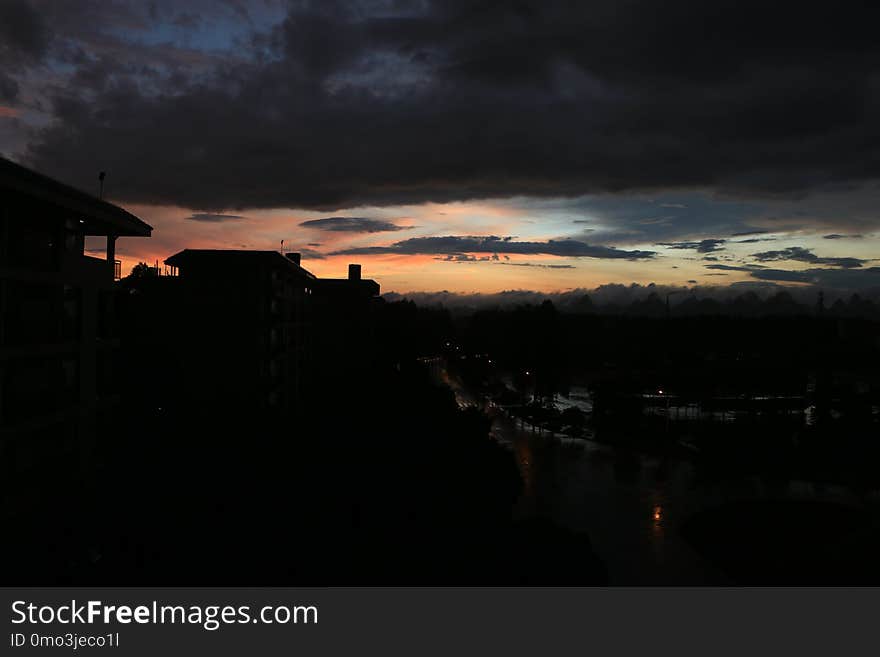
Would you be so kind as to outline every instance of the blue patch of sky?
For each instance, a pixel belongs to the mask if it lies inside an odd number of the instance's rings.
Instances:
[[[675,239],[710,238],[727,238],[734,233],[755,230],[748,219],[760,216],[765,208],[762,203],[718,198],[707,192],[667,192],[647,194],[608,194],[549,199],[521,198],[511,199],[501,202],[525,210],[527,220],[534,221],[535,229],[545,233],[553,229],[561,236],[581,235],[593,242],[650,243]]]
[[[285,17],[283,6],[279,5],[259,5],[249,9],[248,20],[230,7],[221,5],[215,6],[211,12],[201,12],[195,7],[187,9],[185,4],[182,9],[173,13],[163,12],[157,22],[153,23],[150,29],[134,32],[129,30],[111,29],[110,33],[120,38],[146,46],[157,46],[168,45],[214,53],[228,52],[238,44],[242,43],[253,33],[267,32]],[[191,14],[196,18],[195,22],[179,24],[174,21]]]

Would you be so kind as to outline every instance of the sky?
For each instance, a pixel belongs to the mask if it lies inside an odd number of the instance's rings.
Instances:
[[[505,290],[561,291],[619,283],[702,287],[762,285],[808,286],[877,294],[880,286],[880,44],[876,36],[880,5],[845,0],[834,3],[670,0],[528,1],[514,2],[440,1],[124,0],[0,0],[0,154],[88,191],[97,192],[97,172],[106,171],[105,196],[154,226],[152,239],[122,238],[116,247],[125,271],[142,259],[153,264],[184,248],[281,249],[302,252],[304,266],[321,276],[344,276],[348,262],[357,262],[388,292],[497,292]]]

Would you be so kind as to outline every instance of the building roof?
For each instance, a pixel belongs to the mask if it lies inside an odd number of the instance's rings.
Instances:
[[[58,206],[82,218],[88,219],[87,225],[91,225],[97,234],[111,233],[121,236],[150,236],[152,228],[136,216],[117,206],[4,158],[0,156],[0,189],[9,190]]]
[[[185,249],[163,260],[166,265],[184,268],[192,265],[215,266],[221,267],[228,266],[239,266],[251,264],[293,268],[307,277],[315,279],[313,274],[277,251],[244,250],[224,249]]]
[[[332,279],[328,278],[320,278],[316,280],[319,288],[332,294],[341,295],[350,295],[354,294],[364,296],[378,296],[380,291],[380,286],[375,280],[369,279],[360,279],[336,278]]]

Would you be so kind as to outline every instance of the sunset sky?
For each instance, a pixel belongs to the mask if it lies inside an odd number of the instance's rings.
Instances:
[[[448,2],[379,0],[358,2],[188,1],[1,0],[0,10],[0,153],[88,191],[97,191],[97,173],[106,169],[106,196],[154,226],[153,238],[119,240],[118,251],[126,271],[140,259],[153,263],[183,248],[286,249],[303,252],[303,264],[318,275],[342,276],[348,262],[359,262],[384,291],[553,291],[629,282],[698,286],[767,282],[865,291],[880,290],[880,50],[875,32],[880,10],[844,2],[817,9],[793,3],[604,0],[597,2]]]

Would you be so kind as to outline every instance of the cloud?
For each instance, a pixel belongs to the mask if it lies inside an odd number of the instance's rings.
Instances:
[[[286,15],[259,22],[258,4],[247,5],[247,17],[213,31],[184,20],[171,44],[170,2],[161,3],[160,26],[140,2],[40,2],[38,13],[22,0],[2,4],[21,11],[1,42],[33,76],[48,76],[34,61],[51,56],[60,80],[35,82],[50,120],[24,127],[30,140],[23,158],[38,169],[87,189],[97,162],[114,173],[114,196],[122,201],[214,210],[286,207],[330,209],[515,196],[567,197],[606,192],[708,188],[727,195],[789,197],[832,185],[859,184],[880,178],[875,118],[880,112],[876,81],[880,63],[880,44],[873,30],[880,16],[878,4],[842,0],[833,12],[800,4],[725,0],[719,2],[631,0],[622,11],[617,0],[469,4],[464,1],[288,3]],[[63,35],[51,49],[39,26],[41,19]]]
[[[0,73],[0,101],[10,103],[19,100],[21,86],[16,77],[26,74],[27,70],[42,63],[48,51],[50,39],[50,32],[40,12],[25,0],[4,0],[0,5],[0,59],[3,69]]]
[[[498,261],[499,259],[498,253],[491,256],[482,256],[478,257],[471,254],[458,253],[460,254],[450,254],[443,257],[436,257],[435,260],[447,262],[481,262]]]
[[[651,296],[663,300],[668,293],[673,312],[677,314],[690,315],[707,313],[713,315],[723,314],[760,316],[778,314],[781,303],[791,307],[792,301],[802,307],[796,310],[806,315],[814,311],[817,299],[817,289],[811,285],[788,286],[769,281],[752,280],[720,285],[698,285],[689,280],[689,286],[611,283],[592,288],[578,288],[571,290],[545,293],[521,289],[490,293],[414,292],[403,294],[388,292],[382,296],[388,301],[411,300],[421,306],[442,306],[454,312],[469,313],[485,308],[514,308],[526,305],[539,305],[548,299],[561,311],[581,313],[586,309],[601,313],[620,313],[644,303]],[[826,306],[840,301],[853,310],[866,316],[875,316],[880,306],[880,288],[824,288],[823,289]],[[838,274],[852,274],[863,273],[833,270]],[[859,298],[852,297],[857,291]]]
[[[555,264],[524,262],[510,262],[508,256],[504,256],[506,261],[500,261],[500,256],[496,253],[489,256],[477,256],[470,254],[452,254],[434,259],[446,262],[467,263],[489,263],[498,265],[522,267],[530,267],[544,269],[575,269],[575,265],[561,264]]]
[[[633,193],[599,194],[568,198],[551,199],[528,197],[518,197],[509,201],[495,201],[495,203],[529,213],[544,220],[559,217],[561,223],[568,223],[570,218],[589,217],[590,231],[580,230],[579,238],[595,244],[643,244],[699,242],[703,239],[723,239],[715,236],[748,229],[750,220],[761,216],[766,211],[763,203],[730,198],[722,198],[704,189],[685,193],[670,191],[650,193]],[[663,203],[686,206],[663,218],[656,217],[657,205]]]
[[[699,253],[708,253],[724,249],[723,246],[726,242],[726,239],[704,239],[700,241],[670,242],[661,242],[657,244],[673,249],[695,250]]]
[[[4,73],[0,73],[0,101],[7,102],[13,102],[17,98],[19,91],[19,84],[14,78]],[[4,108],[5,110],[9,111],[13,108]],[[8,112],[5,116],[10,116]]]
[[[225,214],[205,213],[192,213],[187,219],[192,221],[212,223],[220,223],[230,221],[235,221],[244,219],[245,217],[238,215]]]
[[[719,264],[704,265],[706,269],[745,272],[752,278],[763,281],[786,283],[798,283],[809,284],[820,287],[844,290],[876,290],[880,293],[880,267],[873,267],[861,269],[851,268],[836,269],[832,268],[812,268],[804,270],[789,270],[770,268],[759,265],[738,266]]]
[[[326,259],[326,255],[316,250],[311,248],[301,247],[292,247],[288,250],[291,252],[299,252],[304,259],[322,260]]]
[[[798,271],[771,269],[754,270],[750,275],[754,278],[767,281],[807,283],[822,287],[838,288],[860,290],[880,287],[880,267],[873,267],[859,270],[816,268]]]
[[[767,233],[770,231],[762,230],[751,230],[747,231],[739,232],[732,233],[731,237],[744,237],[749,236],[762,235]]]
[[[801,247],[794,246],[781,250],[777,250],[755,253],[751,256],[760,262],[791,260],[789,261],[800,261],[815,264],[823,264],[848,269],[861,267],[867,260],[851,257],[821,257],[813,254],[811,250]]]
[[[718,270],[733,271],[738,271],[749,272],[753,271],[758,267],[754,266],[737,266],[721,264],[712,264],[708,265],[704,265],[706,269]]]
[[[6,67],[11,64],[16,65],[42,60],[48,50],[49,42],[49,31],[40,13],[27,0],[5,0],[0,5],[0,58]]]
[[[507,266],[532,267],[550,269],[575,269],[574,265],[551,264],[531,263],[500,262],[496,264]]]
[[[538,242],[515,241],[512,237],[486,236],[437,236],[431,237],[412,238],[386,246],[357,247],[335,251],[330,255],[372,255],[391,254],[414,255],[451,255],[481,253],[533,255],[550,255],[564,257],[581,257],[634,260],[652,258],[656,253],[652,251],[624,250],[611,247],[591,245],[577,240],[567,239]]]
[[[389,221],[358,217],[329,217],[301,222],[300,226],[326,231],[339,232],[372,233],[398,231],[411,229],[411,226],[400,226]]]
[[[847,235],[843,234],[828,234],[823,236],[824,239],[834,240],[839,239],[862,239],[864,235],[858,234],[851,234]]]

